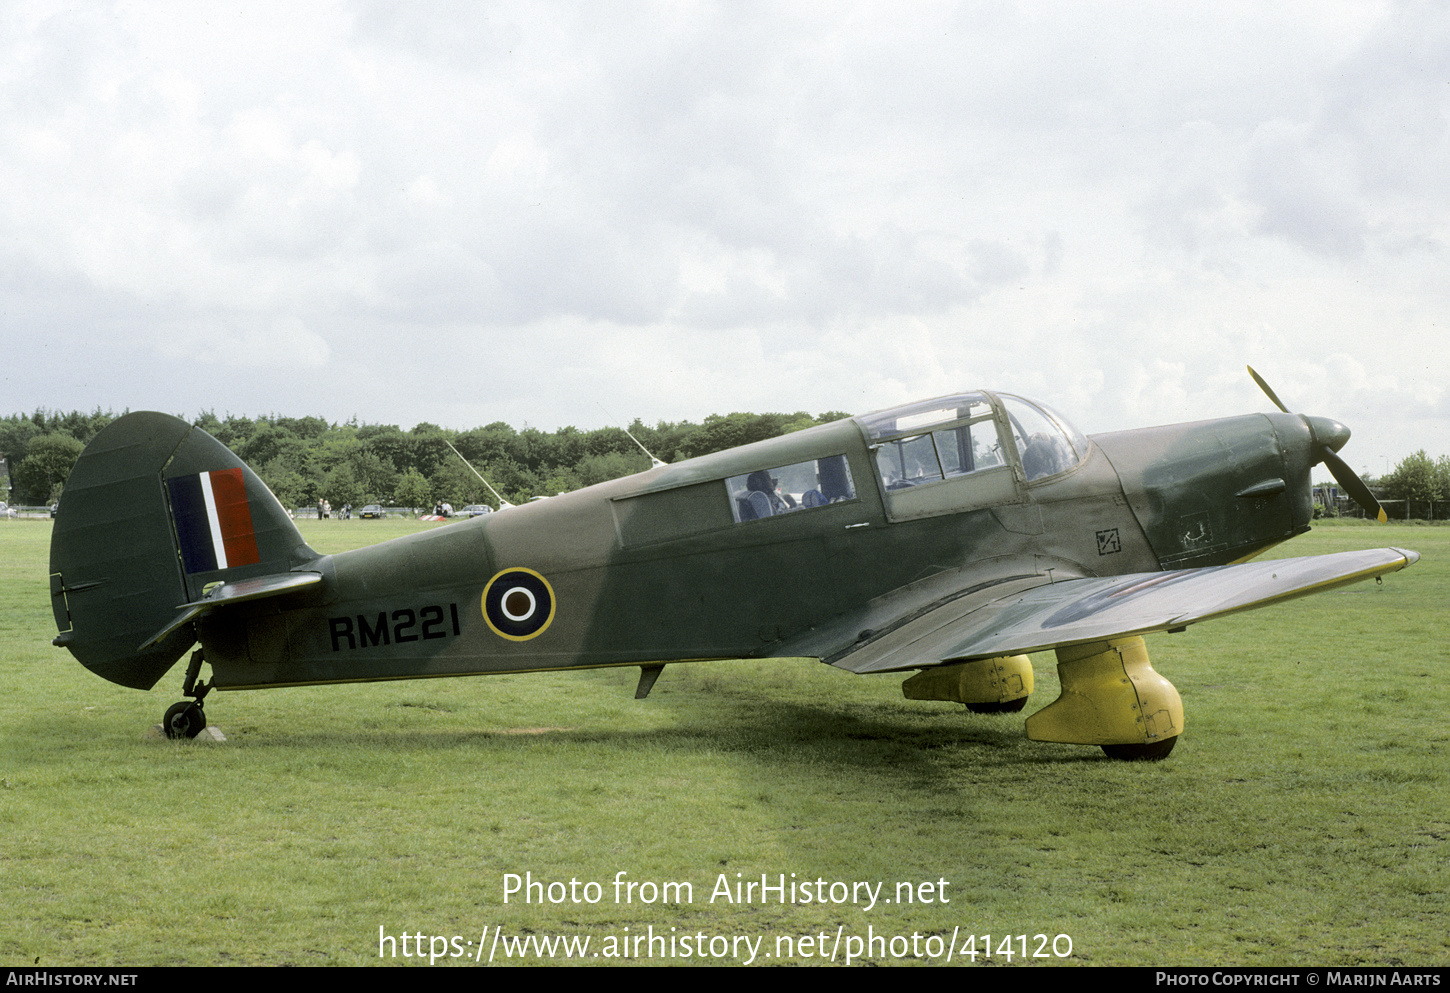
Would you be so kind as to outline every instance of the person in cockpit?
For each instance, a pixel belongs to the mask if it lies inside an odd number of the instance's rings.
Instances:
[[[778,480],[773,478],[767,470],[756,470],[747,477],[747,492],[763,494],[769,508],[768,514],[761,514],[757,512],[757,516],[774,516],[796,508],[795,502],[789,494],[782,495],[778,489]],[[754,507],[761,502],[753,497],[748,497]]]

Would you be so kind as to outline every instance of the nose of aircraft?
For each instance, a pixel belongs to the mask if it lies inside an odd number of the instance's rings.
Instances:
[[[1382,523],[1388,520],[1385,512],[1367,486],[1336,453],[1347,441],[1350,435],[1349,429],[1341,423],[1329,418],[1300,415],[1308,426],[1318,448],[1318,462],[1326,466],[1334,478],[1365,511]],[[1248,366],[1248,372],[1272,402],[1285,414],[1290,412],[1269,386],[1252,368]]]
[[[1316,442],[1333,452],[1338,452],[1347,442],[1351,435],[1350,429],[1342,423],[1331,418],[1314,416],[1304,416],[1309,426]]]

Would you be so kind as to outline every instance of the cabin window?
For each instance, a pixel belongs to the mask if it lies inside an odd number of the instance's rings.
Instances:
[[[876,450],[877,463],[884,487],[889,491],[950,478],[1005,465],[994,421],[988,415],[988,419],[914,436],[894,439],[881,443]]]
[[[990,404],[984,394],[974,393],[925,401],[866,415],[860,419],[871,442],[894,436],[919,434],[924,430],[947,424],[991,417],[993,412]]]
[[[944,478],[931,434],[895,439],[885,443],[877,450],[877,460],[883,483],[889,491]]]
[[[860,421],[867,434],[885,495],[886,513],[893,522],[1012,503],[1020,500],[1015,472],[999,426],[999,412],[985,393],[970,393],[924,401],[863,416]]]
[[[1023,502],[1025,496],[1020,483],[1050,478],[1076,466],[1088,454],[1088,440],[1049,409],[1016,396],[975,392],[933,399],[864,415],[857,420],[865,431],[879,472],[888,518],[897,521]]]
[[[948,477],[1005,465],[994,422],[989,420],[932,433],[944,472]]]
[[[735,521],[742,522],[817,508],[854,499],[856,494],[844,454],[732,476],[725,481]]]
[[[1076,465],[1087,452],[1087,441],[1081,434],[1044,408],[1015,396],[1004,394],[1000,397],[1006,410],[1025,476],[1028,482],[1066,471]]]
[[[1006,465],[991,404],[984,394],[967,394],[927,401],[866,416],[862,421],[872,442],[883,487],[890,492]]]

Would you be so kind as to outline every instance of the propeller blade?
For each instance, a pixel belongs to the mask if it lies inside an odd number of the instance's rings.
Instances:
[[[1246,366],[1250,375],[1260,388],[1279,409],[1282,413],[1291,413],[1288,409],[1277,396],[1264,380],[1253,370],[1251,366]]]
[[[1349,433],[1347,428],[1335,421],[1325,418],[1300,416],[1308,426],[1315,440],[1321,463],[1329,469],[1333,477],[1352,499],[1370,515],[1382,523],[1387,523],[1387,515],[1378,501],[1360,478],[1335,452],[1348,440]],[[1249,366],[1245,366],[1251,377],[1282,413],[1291,413],[1265,381]]]
[[[1387,523],[1387,515],[1375,497],[1356,473],[1335,453],[1324,446],[1320,446],[1323,456],[1322,461],[1339,484],[1358,505],[1381,523]]]

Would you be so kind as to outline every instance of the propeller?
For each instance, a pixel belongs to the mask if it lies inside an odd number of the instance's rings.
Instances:
[[[1382,523],[1387,522],[1387,515],[1367,486],[1337,453],[1350,437],[1350,430],[1341,423],[1329,418],[1300,415],[1308,425],[1316,443],[1319,461],[1329,469],[1333,477],[1352,499],[1370,515]],[[1265,381],[1250,367],[1246,367],[1251,377],[1272,402],[1284,413],[1291,413]]]

